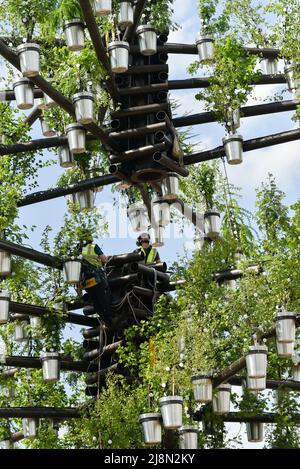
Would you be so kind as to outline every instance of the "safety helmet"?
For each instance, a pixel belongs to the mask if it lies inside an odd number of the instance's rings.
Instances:
[[[149,238],[148,239],[150,243],[151,239],[149,233],[143,232],[145,233],[140,234],[137,239],[137,245],[140,246],[141,246],[141,240],[145,238]]]

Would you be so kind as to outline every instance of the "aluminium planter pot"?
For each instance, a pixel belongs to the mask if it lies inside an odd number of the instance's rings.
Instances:
[[[205,234],[209,239],[214,240],[218,238],[220,234],[220,213],[214,210],[210,210],[210,211],[205,212],[204,216],[205,230]]]
[[[71,51],[81,51],[84,47],[84,23],[79,19],[74,19],[65,22],[64,27],[64,33],[67,46]]]
[[[0,276],[5,277],[7,277],[11,275],[11,254],[3,250],[0,250]]]
[[[41,332],[42,325],[42,321],[40,317],[36,316],[30,316],[30,320],[31,334],[32,338],[36,340],[38,339],[42,339],[43,337],[42,330]]]
[[[24,438],[31,439],[32,439],[36,438],[37,434],[38,425],[38,421],[36,419],[32,418],[23,418],[22,421],[23,430]]]
[[[77,202],[79,203],[80,209],[80,210],[84,210],[88,211],[93,209],[94,207],[94,194],[93,190],[89,189],[78,193],[76,194],[77,198]]]
[[[214,397],[213,398],[213,409],[214,413],[218,415],[222,415],[226,414],[230,412],[230,406],[231,386],[228,384],[222,384],[216,388],[216,393]]]
[[[179,449],[189,450],[190,449],[198,449],[198,428],[195,426],[183,426],[178,430],[179,438]]]
[[[243,138],[241,135],[237,134],[231,134],[223,138],[223,143],[225,151],[228,164],[234,165],[242,163],[243,159]]]
[[[34,97],[33,84],[28,78],[24,77],[25,78],[20,78],[16,80],[13,84],[13,88],[15,95],[16,104],[18,108],[23,110],[32,108],[34,104]]]
[[[87,92],[79,92],[74,95],[72,99],[73,104],[75,108],[76,121],[82,124],[88,124],[94,122],[94,98],[93,93]]]
[[[295,366],[294,366],[292,370],[293,376],[293,381],[298,382],[300,382],[300,364],[299,364]]]
[[[194,396],[196,402],[205,403],[211,402],[213,398],[212,374],[213,372],[205,372],[200,374],[192,376],[192,384]]]
[[[134,17],[134,11],[133,6],[131,1],[127,1],[121,0],[120,3],[120,8],[118,16],[118,24],[121,29],[125,29],[125,28],[133,25]]]
[[[73,123],[68,125],[67,125],[65,129],[65,132],[68,138],[68,142],[70,151],[75,154],[79,154],[87,152],[86,151],[86,131],[84,127],[80,124],[78,123]]]
[[[0,449],[13,449],[13,444],[10,439],[5,439],[0,442]]]
[[[154,55],[157,53],[157,36],[155,28],[151,25],[141,25],[136,29],[136,34],[138,38],[140,53],[145,56],[149,56]]]
[[[246,385],[248,390],[251,391],[262,391],[266,389],[266,377],[258,378],[251,378],[247,377],[247,382],[246,380],[247,385]]]
[[[65,198],[68,206],[68,204],[73,204],[77,203],[77,194],[73,193],[74,194],[69,194],[65,196]]]
[[[279,342],[286,343],[295,342],[296,336],[295,338],[296,330],[296,316],[294,312],[279,311],[276,316],[276,341]]]
[[[52,129],[50,127],[46,120],[44,118],[40,118],[41,128],[43,136],[48,137],[52,137],[56,135],[56,132]]]
[[[198,50],[199,60],[201,62],[212,61],[214,57],[214,40],[211,36],[198,34],[196,40],[196,45]]]
[[[64,147],[59,147],[58,151],[59,159],[59,163],[61,167],[66,168],[70,168],[75,166],[75,163],[73,155],[69,149],[69,147],[67,146],[62,146]]]
[[[78,260],[74,259],[75,260],[66,260],[63,265],[63,273],[64,281],[68,284],[77,284],[80,282],[81,266],[81,261],[77,259]]]
[[[153,209],[153,211],[154,221],[155,225],[167,226],[170,222],[170,206],[168,202],[164,200],[163,200],[158,199],[154,200],[152,205]]]
[[[110,61],[112,72],[117,74],[124,73],[128,70],[129,60],[129,43],[124,41],[116,41],[109,43],[108,48],[110,56]]]
[[[146,413],[140,415],[139,420],[142,425],[144,438],[144,442],[147,444],[154,445],[160,444],[162,440],[161,413]]]
[[[57,104],[51,97],[44,93],[44,109],[49,109],[57,106]]]
[[[246,423],[247,436],[248,442],[259,443],[257,442],[262,442],[264,439],[264,425],[263,423],[255,422],[249,422],[251,423]]]
[[[162,181],[162,187],[161,185],[163,198],[169,200],[173,200],[173,201],[177,200],[179,191],[179,177],[177,173],[169,173],[167,178]]]
[[[154,247],[160,247],[164,246],[165,243],[164,238],[164,232],[165,228],[162,226],[154,226],[149,230],[150,234],[150,238],[153,240],[152,245]]]
[[[108,15],[112,13],[112,0],[94,0],[94,5],[95,15],[98,16],[104,16]]]
[[[288,85],[288,87],[289,91],[293,93],[300,88],[300,63],[294,63],[287,65],[284,69],[284,71]]]
[[[15,324],[14,335],[14,340],[17,342],[24,342],[28,340],[27,325],[28,325],[27,321],[22,321],[20,322]]]
[[[9,316],[10,295],[10,294],[8,291],[4,290],[0,292],[0,324],[5,324],[8,322]]]
[[[274,75],[278,74],[278,60],[273,58],[264,58],[260,60],[260,67],[264,75]]]
[[[149,221],[148,212],[146,206],[142,203],[138,202],[133,204],[128,208],[127,212],[132,228],[134,232],[138,232],[147,230],[149,225]]]
[[[290,342],[288,343],[284,342],[280,342],[276,341],[276,345],[277,351],[278,356],[282,358],[292,358],[292,357],[294,354],[294,342]]]
[[[255,345],[249,347],[249,352],[246,353],[246,358],[247,376],[250,378],[262,378],[266,377],[267,371],[267,353],[268,349],[267,346],[261,345]]]
[[[167,429],[179,429],[182,425],[182,412],[183,398],[180,396],[167,396],[160,399],[159,400],[163,422],[164,427]]]
[[[43,377],[44,382],[53,383],[58,381],[60,377],[60,357],[59,353],[55,352],[45,352],[41,354]]]
[[[25,43],[17,46],[17,53],[19,57],[21,71],[24,77],[34,77],[39,75],[40,69],[40,45],[33,43]]]

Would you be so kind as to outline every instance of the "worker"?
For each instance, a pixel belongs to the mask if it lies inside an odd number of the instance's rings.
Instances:
[[[112,324],[111,313],[111,294],[105,270],[105,266],[108,261],[108,257],[103,253],[101,249],[97,244],[93,244],[93,237],[88,235],[88,238],[80,243],[79,248],[81,252],[83,260],[81,273],[82,277],[82,281],[80,287],[85,289],[93,303],[95,313],[99,314],[100,317],[108,327]]]
[[[151,239],[149,234],[147,233],[142,233],[137,239],[136,245],[137,243],[138,249],[134,252],[140,252],[144,254],[144,260],[145,264],[151,264],[160,262],[160,257],[157,249],[152,246],[151,243]]]

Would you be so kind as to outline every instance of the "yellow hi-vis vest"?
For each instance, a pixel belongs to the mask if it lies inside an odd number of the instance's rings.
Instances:
[[[153,264],[155,261],[156,256],[158,251],[157,250],[157,249],[152,247],[150,252],[149,253],[146,263],[149,264]],[[145,256],[145,260],[147,255],[143,247],[140,247],[139,249]]]
[[[82,248],[82,255],[83,259],[90,263],[92,265],[96,267],[102,267],[102,263],[100,259],[99,260],[99,255],[95,253],[95,244],[89,244]]]

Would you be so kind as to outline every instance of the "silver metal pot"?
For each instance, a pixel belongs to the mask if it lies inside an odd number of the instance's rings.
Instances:
[[[198,34],[196,40],[196,44],[198,49],[199,59],[200,62],[210,61],[213,60],[214,56],[214,40],[211,36]]]
[[[170,206],[169,204],[166,200],[156,199],[153,202],[153,210],[154,222],[156,225],[167,226],[170,222]]]
[[[70,151],[68,146],[62,146],[64,147],[59,147],[58,151],[59,157],[59,163],[61,167],[65,168],[69,168],[74,167],[75,163],[74,160],[73,155]]]
[[[67,47],[72,51],[79,51],[83,49],[84,47],[84,26],[83,22],[79,19],[75,19],[67,21],[66,21],[64,25],[64,31]]]
[[[231,389],[231,385],[227,384],[222,384],[216,388],[216,394],[213,398],[213,410],[215,414],[221,415],[226,414],[230,412],[230,403]]]
[[[214,240],[218,238],[220,233],[220,213],[216,211],[212,210],[205,212],[204,216],[205,230],[205,234],[209,239]]]
[[[142,425],[144,437],[144,443],[154,445],[161,443],[162,438],[161,417],[161,413],[147,413],[140,415],[139,420]]]
[[[128,208],[127,212],[133,231],[136,232],[144,231],[148,229],[149,223],[148,212],[146,207],[143,203],[139,202],[133,204]]]
[[[278,60],[274,58],[264,58],[260,60],[260,63],[261,69],[264,75],[276,75],[278,72]]]
[[[262,442],[264,438],[264,423],[252,422],[250,423],[246,423],[247,435],[248,442],[253,442],[257,443],[258,442]]]
[[[262,378],[266,377],[267,371],[267,353],[268,349],[267,346],[261,345],[256,345],[254,346],[250,346],[249,351],[246,355],[247,374],[249,378]]]
[[[117,74],[124,73],[128,70],[129,58],[129,43],[124,41],[116,41],[109,43],[108,48],[110,55],[110,60],[112,72]]]
[[[76,194],[77,198],[77,202],[79,203],[81,211],[82,210],[92,210],[94,207],[94,191],[89,189],[78,193]]]
[[[0,449],[13,449],[13,444],[10,439],[5,439],[0,442]]]
[[[81,261],[79,260],[69,260],[64,262],[63,269],[63,273],[64,281],[68,284],[78,284],[80,280],[81,266]]]
[[[11,274],[11,254],[3,250],[0,250],[0,276],[10,276]]]
[[[136,34],[138,37],[140,53],[145,56],[149,56],[153,55],[157,53],[157,36],[155,28],[151,25],[141,25],[136,29]]]
[[[77,203],[77,199],[76,195],[78,194],[72,193],[74,194],[69,194],[65,196],[67,203],[69,203],[73,204]]]
[[[276,345],[277,351],[278,356],[284,358],[290,358],[293,356],[294,352],[294,342],[284,343],[286,342],[280,342],[276,341]]]
[[[120,3],[120,10],[118,16],[118,24],[121,29],[124,29],[129,26],[133,25],[134,15],[133,5],[132,5],[131,1],[121,0]]]
[[[84,127],[80,124],[78,123],[73,123],[68,125],[67,125],[65,129],[65,133],[67,134],[68,140],[69,148],[72,153],[77,154],[84,153],[86,150],[86,131]]]
[[[284,68],[284,72],[287,80],[288,86],[289,91],[293,93],[300,88],[300,63],[293,63],[288,65]]]
[[[37,435],[38,422],[36,419],[32,418],[24,418],[22,419],[23,431],[24,437],[28,439],[34,439]]]
[[[169,173],[167,178],[163,180],[162,185],[162,194],[164,199],[171,200],[175,201],[178,197],[179,189],[179,177],[177,173]]]
[[[28,334],[26,328],[28,324],[26,321],[22,321],[20,322],[15,324],[14,335],[14,340],[17,342],[23,342],[28,340]]]
[[[50,127],[46,120],[44,118],[40,118],[41,127],[43,136],[47,137],[51,137],[56,135],[56,132],[52,129]]]
[[[108,15],[112,13],[112,0],[94,0],[94,5],[95,15],[98,16],[103,16]]]
[[[184,426],[180,428],[179,428],[178,432],[179,436],[179,449],[186,449],[184,450],[193,449],[198,449],[198,430],[196,426]]]
[[[232,134],[223,138],[223,143],[225,151],[228,164],[230,164],[234,165],[242,163],[243,159],[243,138],[241,135],[237,134]]]
[[[40,317],[34,316],[30,316],[31,335],[33,339],[42,339],[43,337],[41,329],[42,325],[42,321]]]
[[[60,377],[60,357],[59,353],[55,352],[45,352],[41,354],[43,377],[44,381],[49,383],[53,383],[58,381]]]
[[[265,388],[266,390],[266,377],[258,378],[251,378],[247,377],[247,389],[251,391],[263,391]]]
[[[19,57],[20,62],[20,66],[23,76],[28,77],[34,77],[39,75],[40,69],[39,65],[40,59],[40,45],[33,43],[25,43],[17,46],[17,53]]]
[[[94,122],[94,98],[93,93],[88,92],[84,91],[85,92],[76,93],[73,97],[72,101],[75,108],[76,119],[78,123],[84,124],[88,124]]]
[[[164,428],[168,429],[179,429],[182,425],[182,410],[183,398],[180,396],[169,396],[159,399]]]
[[[10,293],[8,291],[4,290],[0,292],[0,324],[5,324],[8,322],[9,314],[10,297]]]
[[[213,398],[213,392],[212,394],[213,389],[212,384],[212,372],[207,371],[192,377],[192,384],[194,396],[196,402],[205,403],[211,402]]]
[[[44,93],[44,103],[45,109],[49,109],[57,106],[57,104],[51,97]]]
[[[279,311],[276,316],[276,338],[277,342],[282,342],[286,343],[295,342],[296,336],[295,338],[296,328],[296,316],[294,312]]]
[[[294,365],[292,372],[293,370],[293,380],[297,382],[300,382],[300,364],[299,364],[295,366]]]
[[[17,104],[18,109],[23,109],[21,110],[30,109],[34,104],[34,97],[33,84],[28,78],[24,77],[25,78],[20,78],[15,81],[13,85],[13,89],[15,94],[16,106]]]
[[[154,226],[149,230],[150,236],[152,240],[152,246],[155,247],[160,247],[164,246],[165,242],[164,241],[164,232],[165,228],[162,226]]]

